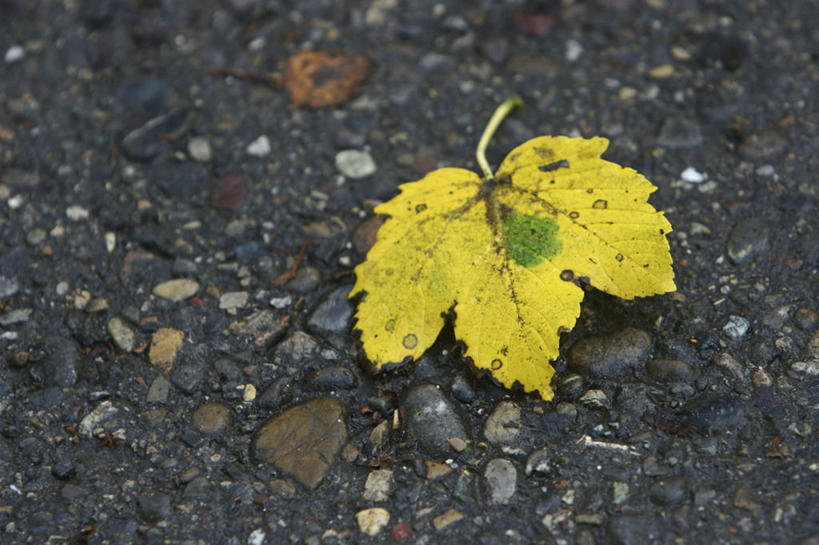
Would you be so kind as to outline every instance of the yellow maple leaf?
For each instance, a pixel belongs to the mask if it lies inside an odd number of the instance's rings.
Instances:
[[[521,102],[515,97],[498,107],[480,141],[477,156],[485,176],[461,168],[442,168],[429,173],[419,181],[401,184],[399,195],[374,210],[389,217],[379,230],[376,242],[355,272],[357,280],[349,296],[366,293],[355,314],[364,352],[377,369],[419,358],[437,337],[449,312],[455,312],[454,333],[466,346],[465,354],[476,368],[487,370],[507,388],[518,381],[526,391],[537,391],[544,400],[552,399],[551,379],[555,371],[549,363],[559,354],[559,332],[572,328],[579,314],[583,291],[575,282],[582,276],[599,290],[627,299],[675,290],[667,235],[672,227],[663,214],[646,202],[656,187],[636,171],[599,158],[609,144],[605,138],[536,137],[512,150],[493,176],[483,153],[488,141],[504,116]]]

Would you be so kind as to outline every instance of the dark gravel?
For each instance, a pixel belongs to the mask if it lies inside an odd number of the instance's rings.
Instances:
[[[817,414],[819,374],[817,201],[817,10],[813,1],[732,3],[686,0],[544,2],[188,0],[0,0],[0,543],[219,543],[257,545],[279,543],[562,543],[593,544],[696,543],[819,543]],[[514,92],[527,104],[505,121],[488,150],[493,165],[513,146],[541,133],[610,137],[607,158],[639,170],[659,187],[651,202],[668,214],[678,293],[624,302],[588,288],[577,327],[563,336],[554,401],[545,403],[472,374],[449,327],[419,363],[372,376],[350,331],[352,270],[374,241],[373,205],[394,195],[396,186],[441,165],[474,168],[475,142],[494,107]],[[375,66],[357,95],[335,107],[314,110],[294,106],[281,82],[287,57],[306,49],[367,56]]]

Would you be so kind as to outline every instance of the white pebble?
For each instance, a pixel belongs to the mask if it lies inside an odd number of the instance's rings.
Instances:
[[[4,59],[5,63],[14,63],[24,58],[25,52],[24,48],[19,45],[13,45],[8,48],[5,54]]]
[[[253,531],[248,537],[247,541],[248,545],[262,545],[267,534],[260,528]]]
[[[87,220],[89,216],[89,210],[78,205],[71,205],[66,210],[66,215],[70,220],[75,221]]]
[[[340,151],[335,158],[335,164],[338,170],[345,176],[349,178],[360,178],[368,176],[374,173],[376,169],[375,163],[371,155],[364,151],[349,149]]]
[[[206,138],[196,137],[190,140],[188,144],[188,153],[191,158],[199,162],[209,162],[212,156],[212,152],[210,144]]]
[[[572,62],[576,61],[583,53],[583,46],[575,40],[571,39],[566,42],[566,51],[565,55],[567,61]]]
[[[681,178],[685,181],[691,183],[702,183],[707,177],[707,175],[698,171],[694,168],[689,166],[681,174]]]
[[[248,145],[247,150],[249,154],[254,156],[261,157],[268,155],[271,151],[271,147],[269,139],[266,135],[262,135]]]

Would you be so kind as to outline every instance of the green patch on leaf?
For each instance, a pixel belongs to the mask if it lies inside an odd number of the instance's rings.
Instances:
[[[556,255],[560,250],[562,246],[561,242],[557,235],[559,229],[556,221],[551,218],[529,214],[521,214],[514,212],[505,220],[505,243],[507,251],[514,261],[520,265],[528,268],[536,265],[545,259]]]

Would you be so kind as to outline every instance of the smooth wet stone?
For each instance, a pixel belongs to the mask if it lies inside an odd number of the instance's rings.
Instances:
[[[726,243],[726,251],[729,258],[735,265],[742,265],[750,262],[770,248],[770,227],[764,219],[755,217],[743,219],[736,223],[729,234]]]
[[[623,376],[646,361],[651,349],[651,337],[644,331],[633,328],[626,328],[610,335],[595,337],[588,337],[580,340],[569,350],[568,361],[569,368],[579,373],[593,377],[610,378]]]
[[[309,329],[318,334],[338,334],[348,332],[354,309],[348,299],[348,295],[350,291],[350,286],[345,286],[335,290],[318,306],[309,319],[307,324]]]
[[[500,401],[495,408],[486,421],[483,428],[483,434],[489,442],[498,445],[509,445],[514,443],[520,433],[519,421],[521,417],[521,410],[514,402],[508,401]]]
[[[686,382],[692,382],[696,377],[696,373],[694,368],[686,362],[680,360],[664,359],[653,359],[646,364],[646,370],[647,374],[657,381],[666,382],[673,382],[677,381]]]
[[[532,475],[539,476],[544,476],[551,472],[551,455],[549,449],[544,447],[531,452],[527,458],[525,466],[525,474],[527,477]]]
[[[433,456],[447,456],[452,454],[449,439],[456,438],[468,439],[471,435],[467,430],[467,425],[455,403],[447,397],[437,385],[425,384],[413,388],[408,392],[401,405],[406,417],[408,434],[417,441],[422,450]]]
[[[643,545],[647,543],[654,543],[661,535],[660,529],[656,519],[647,515],[619,515],[609,519],[607,536],[604,542],[614,545]]]
[[[252,444],[252,451],[255,458],[261,461],[271,463],[284,472],[290,474],[306,488],[315,488],[320,483],[335,462],[342,447],[347,440],[348,433],[345,421],[345,407],[340,401],[330,398],[319,398],[294,407],[269,420],[257,433]]]
[[[324,391],[343,389],[348,390],[356,387],[356,378],[352,371],[340,365],[332,365],[319,370],[309,377],[308,381],[311,388],[317,390],[326,390]]]
[[[201,405],[193,412],[192,421],[195,428],[202,433],[211,434],[217,434],[225,430],[229,425],[231,421],[231,412],[230,408],[218,402],[209,402]]]
[[[507,459],[499,458],[495,458],[488,462],[484,471],[484,477],[488,486],[490,504],[504,504],[509,502],[516,490],[517,472],[513,463]]]

